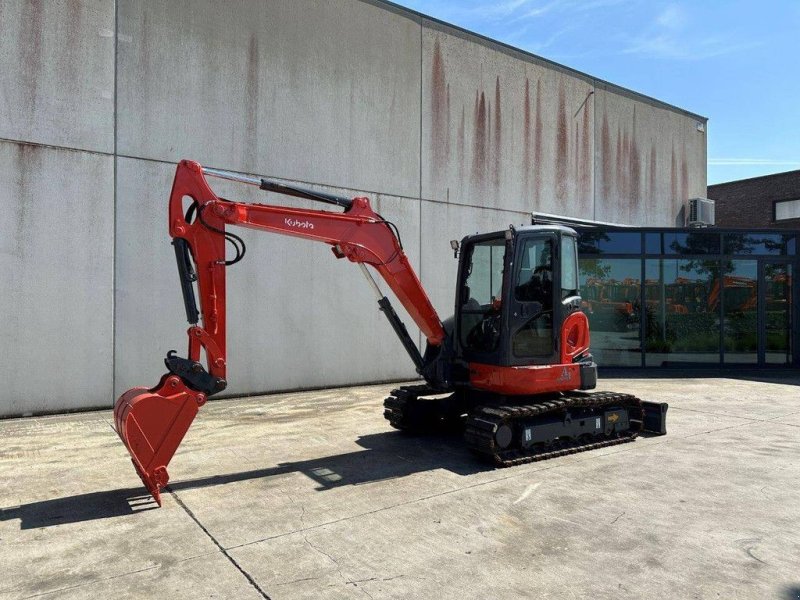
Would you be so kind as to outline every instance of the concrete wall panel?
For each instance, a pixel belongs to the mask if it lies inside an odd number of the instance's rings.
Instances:
[[[102,0],[56,0],[40,1],[0,0],[0,137],[105,152],[113,152],[114,86],[114,3]]]
[[[593,171],[594,115],[591,82],[446,32],[437,26],[423,28],[422,198],[509,210],[536,211],[584,217],[593,212]]]
[[[524,212],[501,211],[451,204],[423,201],[421,208],[422,269],[421,276],[423,284],[441,318],[445,319],[453,314],[458,262],[453,256],[449,241],[455,239],[460,241],[464,236],[507,229],[509,225],[530,225],[530,213]]]
[[[0,394],[0,415],[101,406],[132,385],[155,385],[167,350],[186,351],[186,325],[165,215],[175,162],[182,157],[241,172],[258,173],[348,195],[370,195],[377,209],[398,225],[407,250],[442,317],[451,314],[457,266],[447,241],[528,222],[530,210],[642,225],[683,224],[686,198],[705,195],[706,142],[696,116],[376,0],[233,0],[116,0],[0,0],[0,141],[0,198],[8,209],[0,227],[0,266],[7,275],[1,301],[0,358],[10,373]],[[247,259],[229,270],[229,395],[413,377],[412,365],[380,312],[356,265],[332,258],[329,248],[302,240],[242,230],[249,247]],[[263,194],[249,187],[216,181],[219,193],[247,201],[265,201]],[[287,206],[314,206],[297,200],[281,199]],[[413,335],[421,336],[398,305]]]
[[[413,365],[377,306],[374,296],[355,263],[336,259],[327,245],[265,232],[235,228],[248,245],[245,260],[227,269],[229,395],[414,377]],[[117,355],[116,394],[136,385],[154,385],[164,371],[163,358],[168,350],[176,349],[185,356],[187,328],[174,259],[167,230],[166,211],[175,165],[120,158],[118,164],[116,351]],[[371,196],[372,206],[398,227],[412,264],[419,265],[419,203],[384,195]],[[267,194],[252,187],[210,178],[214,192],[230,199],[318,209],[319,204]],[[348,196],[360,195],[352,191],[315,186],[318,190]],[[394,304],[414,335],[418,332],[395,299]]]
[[[113,179],[113,158],[90,153],[0,141],[0,205],[4,210],[0,225],[0,270],[3,274],[3,289],[0,297],[0,362],[3,366],[3,377],[0,389],[0,416],[104,406],[111,406],[112,378]]]
[[[120,0],[119,5],[119,148],[121,154],[172,161],[187,157],[212,166],[406,196],[419,195],[419,77],[420,59],[419,24],[395,13],[355,0],[256,1],[244,0],[231,3],[214,1],[174,2]]]
[[[595,97],[597,112],[595,157],[597,178],[595,219],[605,221],[646,226],[684,226],[688,198],[704,196],[706,183],[706,132],[698,130],[698,120],[686,115],[661,109],[623,95],[598,88]]]

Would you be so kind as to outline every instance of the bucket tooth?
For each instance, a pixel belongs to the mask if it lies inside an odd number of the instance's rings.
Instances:
[[[133,464],[145,487],[161,507],[160,492],[169,482],[167,466],[195,417],[199,408],[206,400],[205,395],[188,388],[179,377],[167,373],[155,388],[150,389],[141,387],[134,388],[124,393],[117,401],[114,408],[114,419],[117,432],[131,456]]]

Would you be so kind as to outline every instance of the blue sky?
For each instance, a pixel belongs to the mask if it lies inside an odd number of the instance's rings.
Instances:
[[[711,0],[678,2],[639,0],[394,0],[396,3],[528,51],[570,67],[708,117],[708,184],[796,169],[800,169],[800,0],[729,1]]]

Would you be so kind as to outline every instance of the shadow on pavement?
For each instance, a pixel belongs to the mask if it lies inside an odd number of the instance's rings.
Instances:
[[[785,590],[784,596],[785,600],[800,600],[800,584],[797,584],[788,586]]]
[[[471,454],[465,447],[460,434],[444,435],[414,436],[392,431],[360,437],[356,442],[366,449],[347,453],[302,461],[282,463],[272,467],[182,481],[170,482],[169,489],[175,492],[299,472],[305,474],[317,483],[316,490],[321,491],[347,485],[354,485],[407,476],[416,473],[437,469],[445,469],[460,475],[468,475],[495,468]],[[142,487],[103,491],[34,502],[14,507],[0,508],[0,521],[20,519],[20,529],[32,529],[85,521],[124,516],[158,507]]]
[[[20,529],[31,529],[127,515],[157,508],[155,501],[141,487],[105,491],[40,501],[9,508],[0,508],[0,521],[20,519]]]

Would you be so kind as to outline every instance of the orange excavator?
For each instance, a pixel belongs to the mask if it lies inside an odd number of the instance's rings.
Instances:
[[[629,394],[584,392],[596,386],[596,366],[589,351],[589,320],[580,310],[576,231],[560,225],[532,225],[465,237],[450,244],[459,261],[454,317],[441,321],[407,258],[396,227],[373,210],[367,197],[345,198],[236,173],[208,168],[186,159],[178,164],[169,202],[168,218],[189,329],[187,357],[170,350],[165,360],[167,371],[154,388],[137,387],[123,393],[114,406],[115,426],[145,486],[160,506],[160,493],[170,480],[166,468],[203,403],[226,388],[226,269],[244,258],[245,242],[226,227],[239,226],[327,243],[335,256],[358,264],[375,294],[380,308],[426,383],[396,388],[384,402],[384,416],[394,428],[415,432],[462,428],[466,446],[503,467],[633,440],[643,430],[665,434],[666,404],[643,402]],[[210,176],[257,186],[262,190],[324,203],[344,210],[309,210],[231,201],[215,195],[208,183]],[[428,341],[424,354],[420,351],[388,299],[381,291],[368,267],[379,274]],[[226,242],[234,247],[234,257],[226,258]]]

